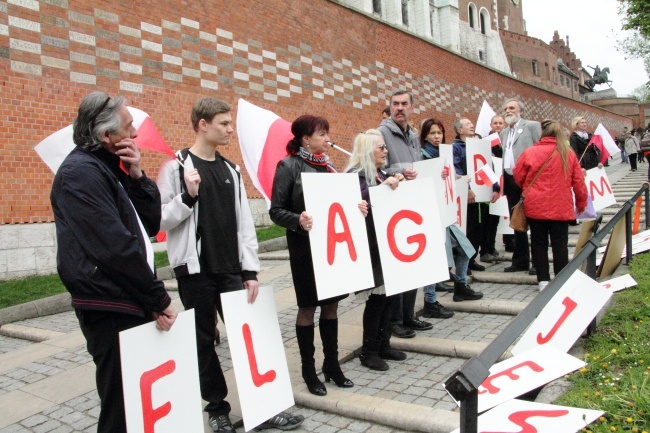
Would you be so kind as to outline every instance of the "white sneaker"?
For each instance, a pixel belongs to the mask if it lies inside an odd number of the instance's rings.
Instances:
[[[550,281],[542,281],[538,283],[538,287],[540,293],[541,292],[548,286],[549,282]]]

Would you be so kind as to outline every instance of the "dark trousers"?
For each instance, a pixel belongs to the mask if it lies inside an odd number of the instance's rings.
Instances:
[[[97,390],[100,400],[100,411],[97,429],[97,433],[127,433],[126,424],[123,391],[119,339],[119,332],[144,324],[151,321],[143,317],[105,311],[75,310],[83,334],[87,342],[87,349],[96,366],[96,380]]]
[[[467,237],[472,244],[476,252],[470,259],[470,262],[474,260],[478,254],[483,255],[489,253],[489,232],[488,225],[489,205],[486,203],[469,203],[467,206]]]
[[[366,302],[363,317],[363,344],[367,346],[367,342],[382,340],[382,336],[386,335],[390,340],[390,331],[384,332],[390,325],[390,316],[392,305],[397,298],[397,295],[391,296],[371,294]]]
[[[195,308],[195,319],[198,363],[201,395],[203,399],[208,402],[204,410],[212,415],[220,415],[229,414],[231,409],[230,405],[225,399],[228,392],[226,381],[217,355],[215,351],[215,309],[219,310],[223,317],[220,297],[221,293],[243,289],[243,282],[240,274],[195,274],[178,278],[179,294],[185,310]]]
[[[637,158],[638,154],[634,153],[634,154],[629,155],[629,160],[632,171],[637,169]]]
[[[514,238],[514,249],[512,259],[512,266],[523,269],[529,269],[530,257],[528,235],[526,232],[515,231]],[[504,172],[504,192],[507,196],[508,206],[511,209],[519,202],[522,192],[515,182],[514,177]]]
[[[531,250],[534,251],[533,258],[533,264],[536,268],[537,272],[537,281],[550,281],[550,276],[548,256],[549,238],[550,236],[553,256],[553,262],[554,274],[556,275],[569,263],[568,252],[568,233],[569,221],[537,220],[528,218],[531,235]]]
[[[391,324],[403,324],[405,320],[414,320],[414,312],[417,294],[417,289],[413,289],[394,296],[395,298],[392,305],[390,320]]]
[[[492,254],[496,252],[496,240],[497,230],[500,219],[499,215],[488,215],[487,218],[488,245],[488,252]],[[489,204],[488,206],[488,214],[489,212]]]

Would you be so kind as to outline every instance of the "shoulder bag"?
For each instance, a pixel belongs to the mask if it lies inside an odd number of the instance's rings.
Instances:
[[[520,200],[516,205],[511,208],[511,216],[509,226],[516,231],[527,232],[528,228],[527,220],[524,212],[524,208],[523,204],[525,197],[525,195],[535,182],[539,176],[543,171],[557,151],[558,150],[554,150],[549,157],[542,166],[535,176],[530,184],[522,194]]]

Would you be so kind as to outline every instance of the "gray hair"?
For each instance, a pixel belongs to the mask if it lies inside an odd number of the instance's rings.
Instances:
[[[454,131],[456,134],[457,135],[459,134],[459,130],[463,127],[463,121],[468,119],[463,117],[457,120],[453,123],[453,127]]]
[[[73,140],[76,145],[86,150],[93,151],[98,149],[103,146],[102,136],[107,132],[112,133],[117,132],[121,125],[122,120],[118,113],[125,104],[125,98],[120,96],[112,98],[104,92],[96,91],[84,97],[79,106],[77,118],[73,121]]]
[[[352,155],[351,155],[347,166],[343,172],[351,171],[356,173],[360,172],[364,172],[368,185],[372,186],[376,184],[376,179],[377,171],[374,154],[374,148],[377,142],[383,138],[380,132],[374,129],[370,129],[357,135],[354,140]]]
[[[412,106],[413,102],[413,96],[411,92],[404,90],[397,90],[391,95],[390,99],[390,103],[392,104],[392,100],[395,96],[399,96],[404,94],[408,94],[409,96],[410,102]]]
[[[518,105],[520,114],[523,114],[525,111],[525,107],[523,102],[516,98],[509,98],[504,102],[503,107],[505,108],[506,105],[510,102],[516,102]]]

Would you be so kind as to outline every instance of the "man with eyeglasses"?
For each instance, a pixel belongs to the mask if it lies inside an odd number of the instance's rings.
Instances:
[[[120,359],[119,332],[155,320],[158,328],[165,331],[170,329],[177,316],[162,282],[156,278],[153,261],[153,250],[148,239],[159,231],[162,202],[156,184],[142,172],[140,153],[134,141],[137,133],[123,97],[111,98],[104,92],[92,92],[81,101],[74,124],[73,140],[76,147],[66,158],[56,173],[50,198],[55,219],[58,248],[57,267],[60,278],[71,295],[72,304],[96,367],[96,383],[101,405],[97,433],[126,433],[126,428]]]

